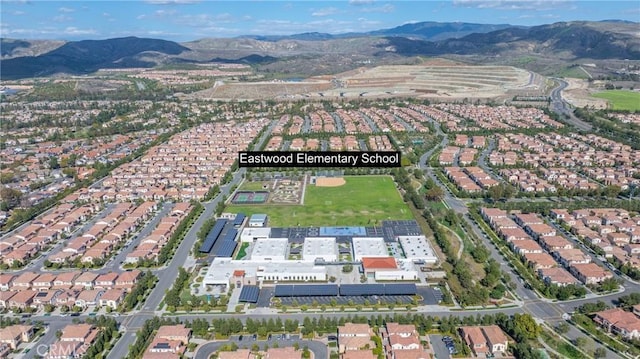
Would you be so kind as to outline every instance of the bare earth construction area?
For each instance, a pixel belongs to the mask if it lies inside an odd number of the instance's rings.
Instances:
[[[303,82],[286,82],[280,81],[245,83],[231,83],[219,84],[213,88],[196,93],[194,97],[214,99],[249,99],[342,98],[405,96],[409,95],[422,98],[460,99],[465,98],[496,98],[512,92],[517,93],[525,92],[536,93],[545,86],[537,77],[532,76],[528,71],[508,66],[469,66],[445,60],[434,60],[421,65],[406,66],[394,65],[360,69],[336,75],[335,77],[319,76],[308,79]]]

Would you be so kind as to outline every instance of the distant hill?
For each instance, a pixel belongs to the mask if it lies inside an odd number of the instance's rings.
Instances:
[[[161,58],[167,55],[176,55],[191,50],[174,42],[164,40],[130,37],[103,40],[86,40],[66,43],[59,47],[42,55],[13,58],[2,61],[1,67],[3,79],[22,78],[27,77],[46,76],[58,73],[81,74],[91,73],[102,68],[153,67],[162,61],[152,62],[139,59],[144,54],[146,59],[156,54]]]
[[[472,56],[474,61],[489,63],[494,60],[526,57],[565,62],[573,62],[583,59],[623,59],[640,60],[640,36],[637,23],[620,21],[585,22],[579,21],[528,27],[458,23],[421,22],[362,34],[355,33],[336,35],[317,33],[307,33],[281,37],[273,36],[226,38],[207,38],[180,44],[164,40],[131,37],[105,40],[90,40],[65,43],[47,52],[33,56],[14,57],[16,53],[33,47],[35,42],[3,39],[1,73],[3,80],[50,75],[58,73],[85,74],[104,68],[151,67],[161,64],[182,63],[234,62],[251,64],[270,71],[312,75],[333,73],[352,69],[368,64],[412,63],[414,56]]]
[[[411,23],[388,29],[373,31],[366,33],[367,35],[382,36],[391,36],[412,38],[416,38],[425,40],[436,41],[445,40],[453,38],[460,38],[473,33],[485,33],[508,28],[524,28],[506,24],[481,24],[457,22],[452,23],[430,22],[418,22],[416,23]]]
[[[37,56],[53,50],[65,44],[67,41],[53,40],[20,40],[16,39],[0,38],[0,55],[3,60],[16,57],[33,56]]]

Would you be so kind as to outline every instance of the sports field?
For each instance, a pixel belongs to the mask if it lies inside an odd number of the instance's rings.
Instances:
[[[640,92],[633,91],[615,90],[610,90],[597,93],[593,95],[594,97],[601,98],[608,100],[613,110],[640,111]]]
[[[257,206],[245,205],[229,205],[224,212],[242,212],[248,215],[256,213],[266,213],[269,217],[269,226],[276,227],[317,226],[372,226],[382,220],[392,219],[394,220],[413,219],[410,210],[403,201],[390,176],[347,176],[345,185],[335,187],[317,187],[313,185],[306,185],[304,205],[261,205]]]

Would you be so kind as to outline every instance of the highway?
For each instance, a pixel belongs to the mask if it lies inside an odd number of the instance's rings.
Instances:
[[[551,109],[563,117],[563,119],[580,130],[589,131],[592,129],[592,126],[588,123],[578,118],[574,115],[571,107],[562,97],[562,91],[569,86],[567,82],[563,80],[558,78],[554,78],[555,81],[558,82],[558,86],[551,91]]]

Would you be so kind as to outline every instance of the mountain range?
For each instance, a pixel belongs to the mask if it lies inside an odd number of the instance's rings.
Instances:
[[[609,21],[594,22],[578,21],[527,27],[500,24],[496,25],[461,23],[419,22],[371,32],[342,34],[306,33],[287,36],[246,36],[235,38],[208,38],[190,42],[180,43],[165,40],[131,37],[102,40],[60,41],[1,39],[2,59],[0,71],[2,80],[47,76],[63,73],[70,74],[88,74],[102,68],[152,67],[163,64],[223,62],[241,62],[258,66],[264,70],[309,75],[325,74],[352,69],[363,64],[411,63],[424,56],[466,56],[473,60],[488,62],[509,58],[527,58],[573,62],[585,59],[595,60],[618,59],[640,60],[640,35],[637,22]]]

